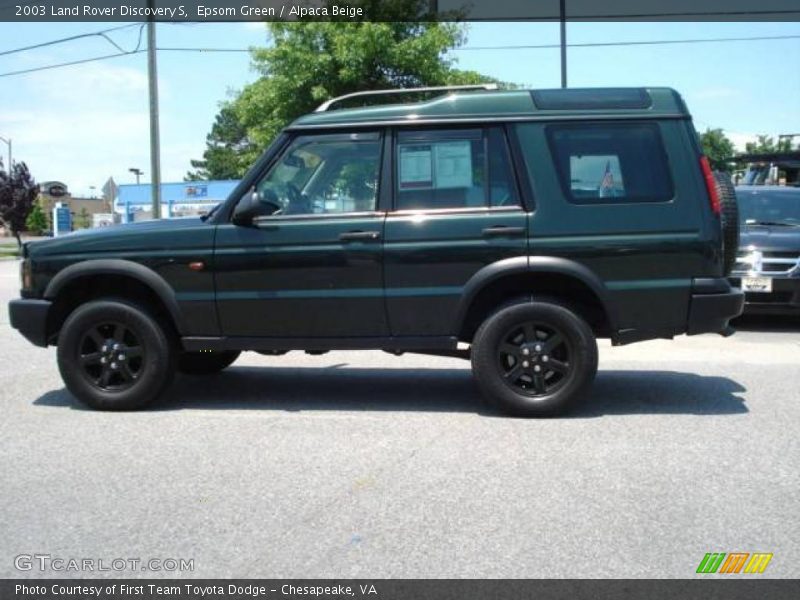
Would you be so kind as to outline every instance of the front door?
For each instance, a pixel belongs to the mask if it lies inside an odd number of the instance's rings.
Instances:
[[[341,134],[302,135],[295,138],[253,189],[262,209],[251,225],[242,226],[231,223],[219,226],[215,246],[215,263],[217,303],[222,332],[228,336],[298,338],[373,336],[388,335],[388,329],[383,298],[382,263],[382,242],[385,214],[378,211],[377,201],[383,138],[377,131]]]
[[[507,141],[502,126],[468,128],[400,130],[395,136],[394,153],[395,172],[393,210],[386,218],[384,253],[387,310],[393,336],[432,336],[455,335],[456,309],[466,283],[482,267],[505,258],[525,255],[527,250],[527,219],[513,175]]]

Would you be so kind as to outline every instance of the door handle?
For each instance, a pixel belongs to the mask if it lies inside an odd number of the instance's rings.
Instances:
[[[339,235],[339,239],[342,241],[374,241],[380,239],[380,232],[376,231],[349,231],[351,232],[346,232]]]
[[[518,236],[525,235],[526,231],[526,227],[497,226],[484,228],[482,231],[483,236],[487,237],[514,236]]]

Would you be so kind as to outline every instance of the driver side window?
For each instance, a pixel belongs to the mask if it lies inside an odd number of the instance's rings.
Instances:
[[[330,135],[302,136],[296,138],[269,172],[256,186],[257,198],[261,206],[260,215],[292,215],[331,214],[374,211],[376,207],[381,149],[380,136],[376,133],[355,133]]]

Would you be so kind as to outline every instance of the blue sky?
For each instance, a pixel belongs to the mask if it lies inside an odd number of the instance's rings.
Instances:
[[[26,160],[38,180],[58,179],[66,182],[74,194],[87,194],[91,185],[99,189],[110,175],[120,184],[134,181],[128,167],[141,167],[149,180],[146,55],[140,54],[19,76],[0,77],[0,136],[13,139],[15,160]],[[686,100],[699,128],[723,127],[739,146],[756,134],[800,133],[800,39],[744,42],[580,48],[569,49],[569,84],[575,87],[665,85],[678,89]],[[204,141],[220,102],[255,77],[248,54],[161,52],[159,58],[162,158],[162,176],[165,181],[181,180],[189,166],[189,159],[202,156]],[[800,35],[800,23],[576,23],[568,25],[568,41],[572,43]],[[560,85],[558,49],[476,50],[461,49],[453,53],[461,68],[473,69],[507,81],[543,88]],[[158,25],[158,46],[176,46],[242,48],[268,44],[265,27],[255,23]],[[558,25],[551,23],[472,23],[466,47],[558,43]],[[0,57],[0,73],[113,53],[113,47],[98,37]],[[0,51],[106,28],[115,24],[83,23],[0,23]],[[120,46],[129,50],[137,45],[138,26],[110,34]],[[0,145],[0,152],[6,160],[5,145]]]

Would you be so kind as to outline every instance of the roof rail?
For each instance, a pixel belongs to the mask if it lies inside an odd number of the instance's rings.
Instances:
[[[456,91],[463,90],[497,90],[499,86],[495,83],[482,84],[460,85],[393,89],[364,91],[347,94],[332,99],[325,102],[318,107],[314,112],[324,112],[330,110],[332,106],[345,100],[357,97],[416,93]]]

